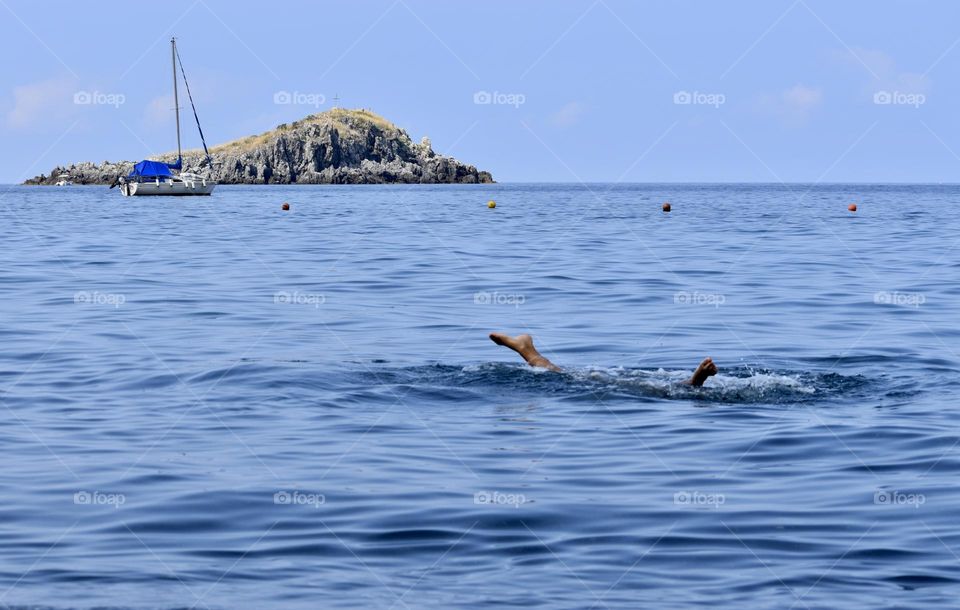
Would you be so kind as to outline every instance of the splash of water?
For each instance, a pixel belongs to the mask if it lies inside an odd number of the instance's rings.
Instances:
[[[508,363],[486,363],[466,366],[438,365],[386,369],[379,372],[377,377],[380,382],[439,388],[469,388],[502,392],[506,390],[521,393],[536,393],[571,396],[600,392],[626,398],[643,398],[693,400],[727,403],[791,403],[818,400],[856,390],[868,382],[861,376],[846,376],[833,373],[781,370],[767,370],[744,366],[726,369],[722,373],[710,378],[703,387],[692,387],[683,383],[691,375],[689,370],[647,369],[620,367],[599,367],[569,368],[560,373]]]

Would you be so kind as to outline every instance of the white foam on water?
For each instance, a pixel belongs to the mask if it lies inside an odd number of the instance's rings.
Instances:
[[[700,388],[683,384],[692,374],[692,370],[660,369],[641,369],[621,367],[590,367],[568,368],[558,375],[552,371],[511,363],[479,363],[464,366],[456,372],[457,377],[470,377],[478,375],[512,372],[553,380],[575,391],[579,385],[584,390],[598,389],[600,385],[604,391],[664,398],[717,400],[723,402],[788,402],[830,392],[828,385],[817,387],[818,376],[801,373],[760,371],[743,368],[728,370],[712,377]],[[504,383],[511,383],[504,378]]]
[[[598,368],[570,372],[576,377],[596,383],[608,383],[628,391],[645,391],[670,397],[682,398],[698,396],[723,399],[752,400],[802,395],[806,396],[816,394],[819,390],[812,382],[802,379],[799,374],[784,374],[751,371],[746,376],[718,374],[710,378],[701,389],[683,384],[693,372],[688,370],[668,370],[664,369],[648,370],[614,367],[610,368]]]

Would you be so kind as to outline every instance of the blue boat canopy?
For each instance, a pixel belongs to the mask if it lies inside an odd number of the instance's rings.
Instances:
[[[169,164],[163,162],[148,160],[141,161],[135,165],[128,178],[143,178],[172,177],[171,169],[178,170],[182,168],[182,159],[178,159],[177,163]]]

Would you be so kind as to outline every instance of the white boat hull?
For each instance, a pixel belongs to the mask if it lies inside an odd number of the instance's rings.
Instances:
[[[161,181],[143,182],[128,182],[120,186],[121,193],[125,196],[207,196],[211,195],[217,183],[213,181],[199,178],[195,179],[181,179]]]

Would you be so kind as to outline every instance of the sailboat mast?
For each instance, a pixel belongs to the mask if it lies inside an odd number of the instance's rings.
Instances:
[[[177,138],[178,160],[182,158],[180,125],[179,106],[178,98],[177,81],[176,54],[175,37],[171,39],[171,48],[173,72],[173,87],[174,99],[176,122]]]

